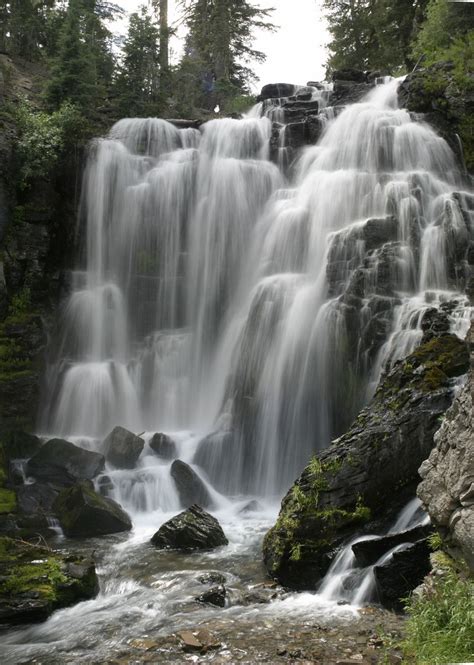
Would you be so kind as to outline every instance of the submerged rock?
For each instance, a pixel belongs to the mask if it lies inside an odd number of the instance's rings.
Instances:
[[[175,460],[171,467],[171,475],[175,482],[179,495],[181,503],[184,507],[189,507],[195,504],[206,507],[211,507],[213,503],[210,495],[204,483],[190,466],[181,460]]]
[[[364,530],[368,532],[380,529],[380,521],[396,503],[397,499],[404,501],[407,493],[413,494],[419,479],[417,471],[422,461],[427,458],[433,446],[433,436],[439,425],[439,419],[449,406],[453,397],[452,379],[465,373],[469,367],[469,356],[466,344],[454,335],[444,334],[424,342],[407,358],[397,363],[381,382],[370,404],[362,411],[348,431],[325,450],[313,458],[284,499],[277,523],[267,534],[264,541],[264,560],[269,573],[285,585],[299,589],[313,589],[327,571],[335,551],[343,542]]]
[[[262,505],[256,500],[251,500],[246,504],[239,510],[239,514],[246,514],[258,512],[262,510]]]
[[[202,603],[209,604],[219,607],[225,607],[226,599],[226,589],[224,585],[219,585],[208,590],[196,598],[197,601]]]
[[[374,574],[379,600],[387,609],[403,610],[403,600],[420,584],[431,569],[430,560],[430,550],[426,538],[412,544],[408,544],[399,550],[394,552],[388,560],[374,567]]]
[[[65,553],[54,552],[50,549],[5,537],[0,539],[0,623],[21,623],[45,620],[57,609],[68,606],[80,601],[92,598],[97,594],[99,587],[93,560],[77,555],[72,556]]]
[[[188,509],[177,515],[162,525],[151,539],[152,544],[159,549],[198,550],[207,550],[229,544],[228,541],[218,521],[211,515],[197,505],[193,505]]]
[[[103,442],[102,447],[106,460],[111,464],[117,468],[126,469],[134,468],[139,457],[144,447],[144,440],[122,427],[116,426]]]
[[[222,574],[218,572],[211,571],[198,577],[198,581],[203,584],[215,584],[220,585],[226,583],[226,577]]]
[[[89,537],[110,534],[129,530],[133,527],[130,518],[118,503],[95,492],[90,483],[82,482],[61,492],[53,504],[53,509],[66,535],[73,537]]]
[[[105,465],[105,460],[102,454],[85,450],[67,441],[60,439],[52,439],[45,443],[27,463],[26,472],[38,479],[62,486],[68,486],[82,480],[91,480],[103,470]]]
[[[175,459],[176,455],[176,446],[173,440],[167,435],[163,433],[155,433],[149,443],[150,448],[159,456],[167,460]]]

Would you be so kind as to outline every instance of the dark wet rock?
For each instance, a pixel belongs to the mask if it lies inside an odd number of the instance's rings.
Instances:
[[[355,103],[360,102],[362,99],[372,88],[370,84],[363,82],[357,82],[342,80],[335,80],[330,99],[330,103],[334,106],[346,106]]]
[[[53,505],[53,509],[66,535],[73,537],[92,537],[131,530],[132,526],[130,518],[118,503],[95,492],[90,483],[82,482],[70,488],[65,489],[59,494]]]
[[[103,455],[83,449],[67,441],[60,439],[52,439],[44,444],[28,462],[26,468],[27,474],[43,481],[63,486],[69,486],[80,480],[90,480],[99,474],[105,466],[105,460]]]
[[[473,400],[474,390],[474,324],[470,330],[471,346],[471,368],[466,382],[448,411],[435,437],[435,447],[427,460],[423,462],[419,471],[422,481],[418,487],[417,492],[433,522],[442,535],[445,546],[453,557],[464,559],[472,571],[474,571],[474,408]]]
[[[218,521],[211,515],[198,506],[193,505],[161,526],[151,540],[152,544],[159,549],[198,550],[208,550],[228,544],[228,541]]]
[[[363,567],[375,564],[381,557],[396,546],[406,543],[413,543],[428,536],[433,530],[430,524],[425,526],[420,526],[395,534],[386,535],[376,539],[361,540],[354,544],[352,548],[358,564]]]
[[[426,310],[422,317],[421,326],[425,339],[431,338],[441,334],[449,333],[450,327],[450,322],[446,312],[441,309],[431,308]]]
[[[41,448],[41,440],[35,435],[19,430],[10,430],[1,434],[1,445],[7,460],[20,459],[26,459],[31,457]]]
[[[20,486],[17,490],[17,504],[19,509],[22,513],[31,514],[39,513],[42,514],[51,514],[53,504],[59,493],[59,489],[45,483],[37,482],[35,483],[27,484]]]
[[[362,236],[365,243],[365,248],[369,251],[382,246],[383,245],[388,242],[395,241],[398,236],[398,222],[396,218],[392,216],[388,216],[386,217],[369,219],[364,223]]]
[[[294,95],[295,91],[295,87],[293,84],[283,83],[276,83],[274,84],[268,84],[264,86],[261,91],[259,99],[262,101],[266,99],[288,97]]]
[[[327,571],[337,548],[349,539],[364,531],[368,533],[380,530],[380,522],[395,505],[413,495],[419,479],[418,467],[428,456],[433,446],[433,436],[439,426],[439,420],[453,400],[452,378],[462,375],[469,369],[469,355],[466,344],[454,335],[446,334],[426,341],[404,360],[398,362],[383,378],[370,404],[364,408],[347,432],[313,458],[284,499],[277,523],[266,535],[263,548],[265,565],[272,576],[288,587],[312,590]]]
[[[106,496],[113,490],[114,486],[110,476],[106,475],[101,475],[97,480],[97,489],[102,496]]]
[[[226,579],[225,575],[215,571],[211,571],[202,575],[198,577],[198,581],[203,584],[209,584],[220,585],[225,583]]]
[[[425,538],[394,552],[392,556],[385,562],[374,567],[374,573],[379,600],[388,609],[403,610],[403,601],[423,580],[430,570],[430,549]]]
[[[68,606],[80,601],[92,598],[97,594],[99,587],[94,564],[90,559],[77,555],[55,552],[47,548],[3,537],[0,540],[0,623],[28,623],[47,619],[57,609]]]
[[[144,446],[144,440],[122,427],[116,426],[103,442],[102,447],[106,460],[111,464],[117,468],[126,469],[134,468]]]
[[[225,586],[219,585],[208,590],[196,598],[197,601],[202,603],[209,604],[219,607],[225,607],[226,601],[226,596],[227,592]]]
[[[204,483],[190,466],[180,460],[175,460],[171,467],[171,475],[175,482],[179,495],[181,503],[184,507],[189,507],[195,504],[205,507],[211,507],[213,502],[207,489]]]
[[[149,443],[151,449],[159,456],[165,459],[170,460],[176,458],[176,446],[173,440],[167,435],[163,433],[155,433]]]
[[[262,505],[256,500],[251,500],[246,504],[239,510],[239,514],[245,514],[258,512],[262,510]]]

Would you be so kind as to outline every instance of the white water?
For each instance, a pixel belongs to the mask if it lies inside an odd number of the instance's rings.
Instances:
[[[181,509],[168,462],[152,455],[147,442],[135,470],[105,469],[112,485],[111,494],[130,513],[135,527],[128,538],[121,537],[102,562],[99,598],[56,613],[44,625],[10,634],[4,652],[25,658],[51,652],[72,654],[72,662],[87,662],[91,651],[105,658],[134,633],[168,633],[221,613],[253,623],[257,610],[233,602],[224,610],[195,608],[196,573],[216,567],[231,575],[228,587],[247,587],[262,575],[260,547],[263,534],[275,520],[276,506],[269,498],[280,497],[304,466],[312,452],[325,447],[334,436],[342,432],[372,393],[383,369],[411,351],[420,339],[422,313],[454,299],[458,302],[448,311],[453,331],[462,336],[469,323],[462,274],[450,275],[447,267],[473,228],[462,216],[453,193],[462,187],[450,149],[428,126],[413,122],[407,112],[396,108],[396,81],[375,89],[368,98],[336,115],[330,107],[323,108],[326,129],[318,144],[304,151],[293,166],[294,178],[290,183],[282,171],[286,156],[279,156],[280,169],[268,160],[271,120],[284,119],[280,105],[262,104],[242,120],[213,120],[198,130],[179,130],[162,120],[123,119],[93,147],[85,175],[80,218],[85,228],[85,248],[73,278],[73,288],[61,316],[60,334],[52,345],[41,428],[44,434],[62,436],[85,448],[100,450],[103,438],[117,424],[149,437],[156,431],[168,432],[177,444],[177,457],[190,464],[206,484],[230,544],[226,549],[191,557],[155,552],[145,543],[162,523]],[[265,621],[299,615],[355,617],[353,608],[336,606],[340,598],[359,604],[371,599],[371,572],[349,584],[355,562],[349,547],[336,559],[318,594],[291,594],[257,611]],[[239,510],[253,497],[267,497],[257,515],[243,516]],[[385,241],[373,243],[367,220],[375,218]],[[411,523],[413,505],[393,525],[396,531]],[[200,441],[211,433],[215,434],[204,449]],[[311,92],[324,106],[328,96]]]

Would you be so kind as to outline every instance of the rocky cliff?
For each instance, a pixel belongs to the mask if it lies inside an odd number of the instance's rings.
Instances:
[[[474,325],[470,332],[471,358],[471,367],[466,381],[456,397],[434,439],[436,445],[429,457],[421,466],[419,472],[422,479],[417,492],[431,518],[432,522],[440,531],[445,547],[453,557],[464,559],[474,573],[474,380]]]
[[[397,363],[381,382],[371,402],[360,414],[347,432],[321,453],[314,456],[284,499],[277,522],[265,537],[263,550],[265,563],[270,574],[284,584],[296,589],[314,589],[327,570],[339,547],[347,540],[360,533],[377,532],[388,525],[396,511],[414,494],[419,478],[417,471],[420,465],[428,456],[433,446],[433,436],[439,426],[441,417],[452,402],[454,382],[469,369],[469,355],[466,344],[457,337],[445,332],[437,333],[432,327],[426,331],[422,344],[407,358]]]

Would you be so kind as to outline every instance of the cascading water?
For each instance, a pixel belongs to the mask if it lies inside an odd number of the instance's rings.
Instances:
[[[319,143],[303,152],[291,187],[268,157],[272,114],[281,115],[281,103],[265,102],[242,120],[213,120],[199,130],[179,129],[163,120],[123,119],[93,148],[85,176],[81,215],[86,221],[86,254],[84,268],[74,273],[74,287],[63,312],[61,338],[48,373],[47,403],[41,429],[65,436],[86,436],[101,440],[117,423],[135,431],[194,431],[189,443],[195,460],[221,492],[278,495],[293,481],[313,451],[325,447],[332,437],[342,432],[374,389],[383,368],[411,351],[421,336],[420,321],[425,310],[455,299],[449,310],[454,329],[462,334],[467,324],[465,300],[455,289],[464,287],[462,269],[454,274],[452,267],[472,230],[472,221],[460,212],[460,179],[451,150],[428,126],[413,121],[407,112],[396,108],[396,80],[376,88],[363,103],[351,105],[329,123]],[[308,92],[323,105],[328,91]]]

